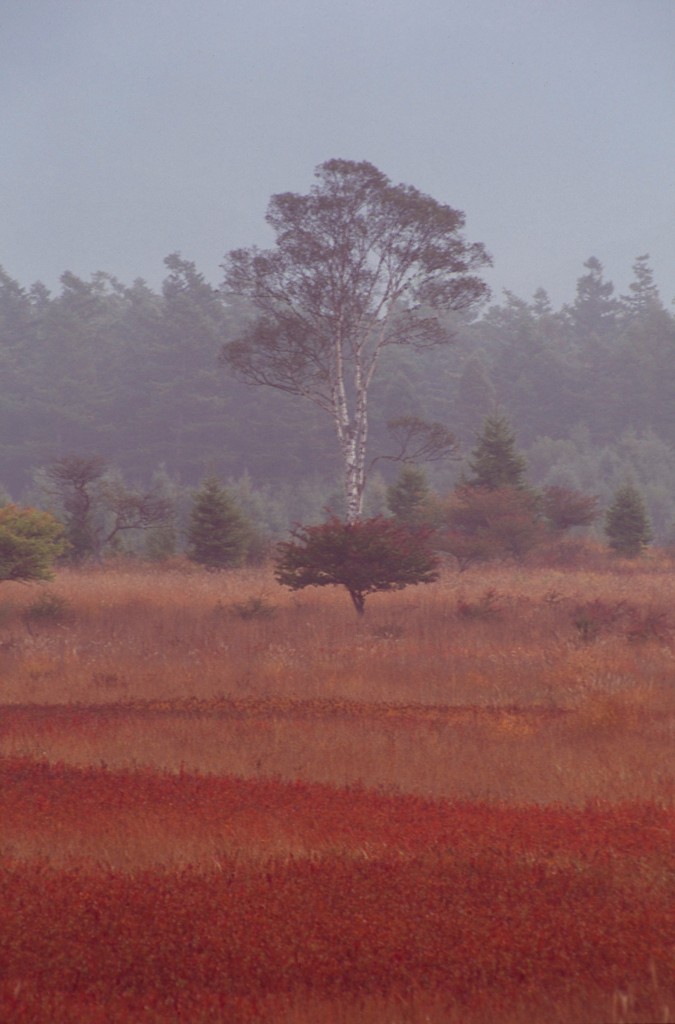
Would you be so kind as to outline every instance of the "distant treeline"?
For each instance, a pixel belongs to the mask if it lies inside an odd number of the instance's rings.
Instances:
[[[0,270],[0,484],[18,502],[31,498],[37,469],[69,454],[98,455],[115,466],[132,485],[147,486],[159,470],[182,487],[194,487],[208,475],[244,483],[278,528],[284,521],[312,517],[337,490],[339,469],[331,422],[310,405],[270,389],[248,388],[234,380],[217,360],[223,343],[237,336],[250,313],[244,304],[212,287],[193,264],[174,253],[165,260],[167,276],[159,293],[140,280],[128,285],[101,271],[86,281],[66,271],[57,295],[40,284],[24,287]],[[659,540],[667,539],[675,519],[675,319],[658,294],[647,256],[639,256],[627,295],[617,297],[597,258],[586,260],[572,302],[555,311],[543,289],[529,301],[507,293],[473,322],[449,322],[453,343],[432,351],[390,350],[372,394],[371,453],[387,452],[387,420],[411,415],[445,424],[455,432],[466,453],[487,414],[507,416],[527,459],[529,480],[536,485],[560,485],[600,496],[603,502],[628,478],[642,490]],[[462,465],[451,463],[430,469],[431,483],[441,492],[456,482]]]

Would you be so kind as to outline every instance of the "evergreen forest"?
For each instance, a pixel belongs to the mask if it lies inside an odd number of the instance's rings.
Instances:
[[[193,263],[176,253],[165,258],[166,275],[159,292],[140,279],[127,284],[102,271],[85,280],[66,271],[56,294],[40,283],[26,286],[0,270],[0,483],[6,500],[47,507],[39,482],[47,466],[68,456],[100,457],[132,488],[162,487],[187,508],[187,495],[208,477],[225,481],[258,528],[280,537],[293,522],[318,520],[326,507],[339,511],[338,461],[332,422],[309,404],[274,389],[247,386],[235,380],[219,357],[223,346],[238,334],[251,316],[245,302],[212,285]],[[526,462],[527,483],[535,487],[563,487],[598,496],[605,509],[618,487],[637,486],[647,507],[657,543],[670,542],[675,516],[675,318],[656,288],[648,255],[636,258],[628,294],[619,295],[594,256],[582,265],[574,296],[557,310],[541,288],[529,300],[507,292],[486,304],[480,315],[470,321],[455,313],[447,321],[449,343],[423,352],[402,348],[387,351],[371,395],[370,455],[386,456],[392,445],[386,423],[406,415],[446,425],[457,436],[459,456],[428,468],[430,485],[445,494],[460,480],[477,433],[488,416],[501,415],[509,421]],[[371,475],[367,503],[369,513],[380,514],[399,469],[384,458]]]

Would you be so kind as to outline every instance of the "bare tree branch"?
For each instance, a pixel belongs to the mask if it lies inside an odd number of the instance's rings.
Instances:
[[[398,444],[398,449],[395,453],[379,455],[370,462],[369,471],[379,461],[392,461],[404,463],[435,462],[450,458],[458,458],[458,446],[454,435],[443,424],[436,422],[428,422],[414,416],[408,416],[390,420],[387,425],[390,432]]]

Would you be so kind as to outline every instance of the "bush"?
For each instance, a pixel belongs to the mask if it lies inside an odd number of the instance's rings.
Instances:
[[[459,598],[457,602],[457,613],[461,618],[486,620],[491,619],[498,615],[500,611],[501,595],[493,588],[489,588],[474,602]]]
[[[292,532],[293,540],[279,544],[274,574],[279,583],[295,591],[310,586],[342,585],[347,589],[358,614],[364,614],[366,596],[374,592],[398,590],[410,585],[433,582],[438,578],[437,559],[430,547],[431,529],[411,526],[380,516],[347,524],[334,516],[326,523],[315,526],[299,526]]]
[[[542,511],[553,533],[557,535],[561,535],[571,528],[590,526],[597,518],[599,514],[599,497],[595,495],[591,496],[572,489],[560,486],[547,486],[543,492]]]
[[[19,508],[13,504],[0,508],[0,581],[27,581],[52,579],[52,564],[66,549],[63,526],[49,513],[29,508]]]
[[[71,620],[73,616],[72,609],[68,601],[62,596],[51,592],[40,594],[30,605],[24,609],[23,618],[28,626],[32,623],[53,624],[63,624]]]
[[[465,485],[460,487],[444,502],[432,503],[430,514],[437,525],[435,547],[456,557],[461,572],[473,564],[503,558],[521,559],[543,540],[543,528],[538,515],[538,497],[529,491],[513,487],[490,488]]]
[[[578,632],[580,639],[587,641],[595,640],[602,634],[621,632],[620,625],[626,618],[630,611],[630,607],[625,601],[611,602],[604,601],[598,598],[591,601],[579,604],[574,609],[572,615],[572,623]]]
[[[253,596],[242,602],[234,602],[231,606],[232,612],[240,618],[244,620],[265,619],[273,617],[276,613],[276,606],[266,601],[265,598],[258,596]]]

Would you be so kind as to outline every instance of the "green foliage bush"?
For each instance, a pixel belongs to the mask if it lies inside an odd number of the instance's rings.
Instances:
[[[15,505],[8,505],[0,509],[0,581],[12,580],[17,581],[47,580],[52,578],[52,566],[56,559],[64,552],[66,545],[63,526],[49,513],[30,508],[21,508]]]

